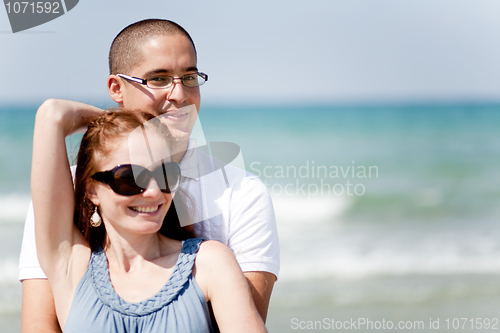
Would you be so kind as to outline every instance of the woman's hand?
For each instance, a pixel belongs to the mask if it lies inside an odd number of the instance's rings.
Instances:
[[[60,128],[66,137],[79,131],[84,131],[89,124],[89,120],[97,116],[103,112],[101,109],[87,104],[68,100],[48,99],[40,106],[37,113],[37,117],[48,117],[54,124]]]

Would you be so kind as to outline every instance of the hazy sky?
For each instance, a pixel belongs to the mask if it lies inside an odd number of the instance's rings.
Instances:
[[[500,1],[496,0],[312,0],[308,1],[282,0],[277,1],[155,0],[81,0],[74,9],[53,21],[20,33],[12,34],[5,9],[0,9],[0,102],[39,101],[51,97],[76,99],[89,102],[110,101],[106,91],[107,55],[112,38],[126,25],[144,18],[161,17],[178,22],[190,32],[197,46],[199,59],[198,68],[210,75],[210,81],[202,89],[203,100],[210,102],[286,102],[293,103],[335,101],[370,101],[458,99],[472,100],[491,99],[500,100]]]

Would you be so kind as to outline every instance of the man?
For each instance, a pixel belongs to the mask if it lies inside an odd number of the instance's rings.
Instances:
[[[110,75],[108,79],[108,90],[111,97],[120,107],[149,111],[161,117],[180,144],[178,154],[182,172],[188,175],[183,179],[187,192],[194,198],[199,223],[193,224],[196,234],[206,238],[218,240],[231,247],[246,277],[259,313],[265,322],[271,292],[279,271],[279,247],[272,203],[265,185],[255,176],[246,174],[242,176],[232,168],[223,173],[216,169],[207,178],[203,173],[190,177],[190,173],[197,168],[196,163],[203,158],[194,158],[193,141],[189,139],[200,105],[200,95],[199,86],[208,78],[202,73],[198,73],[196,52],[194,44],[188,33],[175,23],[165,20],[146,20],[127,26],[114,40],[110,50]],[[23,284],[22,332],[61,332],[56,317],[51,288],[37,262],[34,240],[34,228],[33,213],[30,209],[27,217],[21,254],[19,274]],[[84,113],[91,114],[101,111],[89,106]],[[197,79],[198,83],[193,83],[193,77]]]

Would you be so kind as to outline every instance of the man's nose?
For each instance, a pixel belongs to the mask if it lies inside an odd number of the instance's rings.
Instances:
[[[171,89],[168,95],[167,96],[168,100],[170,100],[174,101],[178,104],[180,104],[184,102],[187,98],[185,91],[186,87],[182,84],[182,79],[180,78],[174,78],[173,81]]]

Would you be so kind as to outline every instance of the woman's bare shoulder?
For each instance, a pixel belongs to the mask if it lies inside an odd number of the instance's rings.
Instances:
[[[211,240],[203,241],[200,246],[197,257],[197,262],[203,261],[203,263],[207,262],[212,265],[218,262],[223,262],[228,260],[231,261],[236,261],[233,252],[225,245],[217,241]]]
[[[213,292],[222,288],[227,279],[234,280],[244,279],[243,275],[232,251],[225,245],[217,241],[211,241],[204,241],[200,246],[195,262],[195,266],[193,272],[195,278],[205,295],[207,301],[212,299]]]
[[[241,270],[232,251],[225,245],[217,241],[210,240],[208,241],[204,241],[200,246],[195,263],[197,270],[204,275],[210,276],[222,274],[228,274],[241,273]]]

